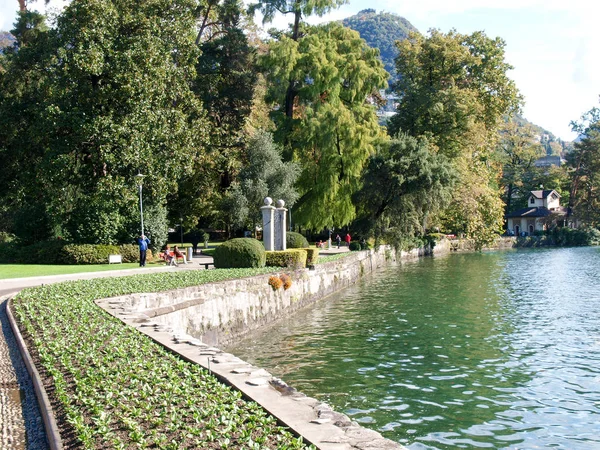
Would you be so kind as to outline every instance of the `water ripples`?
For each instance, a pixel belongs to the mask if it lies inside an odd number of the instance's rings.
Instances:
[[[460,255],[415,261],[380,273],[333,299],[327,299],[228,350],[265,368],[307,394],[322,399],[358,422],[414,449],[495,448],[527,448],[599,449],[600,441],[600,249],[578,248]]]

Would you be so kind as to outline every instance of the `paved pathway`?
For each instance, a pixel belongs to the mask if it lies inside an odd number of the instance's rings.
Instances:
[[[191,264],[175,266],[161,266],[121,270],[117,269],[111,271],[83,273],[53,276],[46,276],[0,280],[0,450],[45,450],[49,448],[45,438],[42,421],[31,381],[21,357],[6,315],[6,304],[11,295],[25,288],[65,281],[115,276],[122,276],[149,273],[185,270],[198,270],[204,268],[204,263],[212,263],[212,257],[205,255],[195,255]],[[320,254],[334,254],[348,251],[347,246],[339,249],[335,247],[327,250],[321,250]]]

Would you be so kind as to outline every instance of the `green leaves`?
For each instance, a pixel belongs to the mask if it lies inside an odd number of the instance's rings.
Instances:
[[[264,63],[270,70],[268,78],[272,87],[270,94],[278,106],[274,114],[279,139],[285,144],[285,157],[300,162],[302,169],[299,184],[301,195],[295,210],[295,222],[310,228],[319,229],[326,226],[347,224],[354,218],[355,210],[350,198],[358,188],[362,169],[376,142],[383,134],[377,120],[374,108],[368,101],[373,92],[386,85],[387,76],[376,50],[369,48],[357,33],[336,23],[305,28],[303,37],[296,41],[286,37],[272,44]],[[292,117],[286,110],[291,92],[294,96]]]
[[[44,371],[52,377],[56,394],[82,448],[130,448],[136,445],[140,447],[181,448],[182,443],[194,439],[194,448],[217,448],[226,444],[235,449],[260,442],[260,448],[306,448],[305,444],[277,425],[275,419],[254,403],[242,400],[240,394],[227,388],[199,366],[185,361],[165,350],[140,333],[108,315],[94,304],[94,299],[139,292],[189,286],[209,282],[266,273],[274,269],[256,269],[217,270],[147,275],[66,283],[24,290],[14,301],[16,315],[22,327],[35,344]]]

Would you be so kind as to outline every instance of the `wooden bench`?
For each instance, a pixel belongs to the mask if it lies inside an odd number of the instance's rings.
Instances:
[[[213,266],[214,269],[214,263],[210,262],[211,263],[200,263],[198,264],[203,265],[205,270],[208,270],[209,268],[209,266]]]

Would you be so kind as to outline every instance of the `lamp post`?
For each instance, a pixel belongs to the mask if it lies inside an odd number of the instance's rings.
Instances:
[[[141,235],[144,235],[144,230],[143,213],[142,192],[143,180],[144,176],[140,173],[139,173],[135,176],[136,182],[136,183],[139,187],[139,201],[140,209],[141,231]]]

